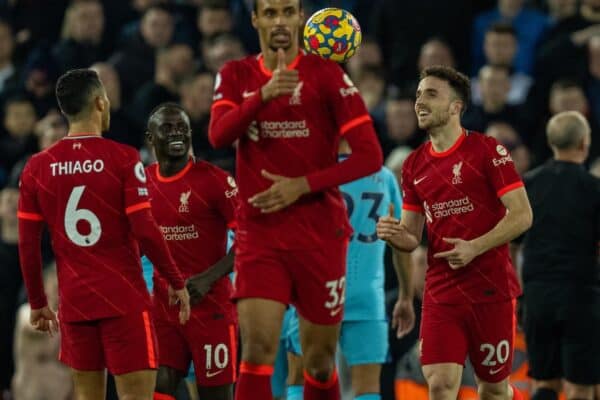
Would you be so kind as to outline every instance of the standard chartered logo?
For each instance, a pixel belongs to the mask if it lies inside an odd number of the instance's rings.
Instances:
[[[170,241],[174,241],[191,240],[199,238],[199,234],[194,224],[190,225],[184,226],[179,225],[173,226],[160,226],[163,235],[165,240]]]
[[[310,129],[307,127],[306,120],[302,120],[298,121],[264,121],[260,122],[260,136],[264,138],[301,138],[310,136]]]
[[[468,213],[474,211],[474,204],[470,200],[468,196],[463,197],[465,198],[454,199],[446,201],[434,203],[431,205],[430,210],[428,214],[436,218],[443,218],[455,215],[459,215]]]

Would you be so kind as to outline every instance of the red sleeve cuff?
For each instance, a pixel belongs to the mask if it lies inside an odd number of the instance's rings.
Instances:
[[[422,206],[405,203],[403,203],[402,209],[405,210],[419,213],[423,213],[423,211],[424,211]]]
[[[230,100],[222,99],[224,100],[219,100],[214,102],[211,107],[211,111],[215,108],[223,106],[232,107],[236,107],[239,105],[234,102]]]
[[[368,115],[362,115],[362,116],[354,118],[351,120],[345,123],[340,129],[340,134],[341,136],[345,135],[348,131],[357,126],[371,121],[371,117]]]
[[[519,188],[524,186],[524,184],[521,180],[512,184],[510,184],[497,191],[497,197],[499,198],[511,191]]]
[[[47,306],[47,299],[44,293],[43,295],[37,298],[30,297],[29,300],[30,307],[35,310],[40,309]]]

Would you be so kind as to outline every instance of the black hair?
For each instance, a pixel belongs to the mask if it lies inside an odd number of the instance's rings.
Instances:
[[[253,11],[254,13],[258,13],[258,8],[257,3],[258,5],[258,0],[254,0],[253,3]],[[299,4],[299,9],[303,9],[303,7],[302,0],[298,0]]]
[[[497,23],[493,23],[487,30],[486,33],[507,34],[512,35],[516,40],[517,36],[517,33],[515,29],[510,23],[500,22],[495,22]]]
[[[148,119],[147,128],[149,131],[151,122],[154,119],[155,115],[166,110],[177,112],[183,112],[187,116],[186,110],[179,104],[175,102],[163,102],[153,108],[149,115]]]
[[[88,109],[92,99],[102,87],[101,81],[95,71],[88,69],[75,69],[67,72],[58,79],[56,86],[56,97],[61,111],[69,118],[76,117]]]

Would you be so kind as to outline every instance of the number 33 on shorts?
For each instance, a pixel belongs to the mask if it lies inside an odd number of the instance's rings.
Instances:
[[[336,280],[327,281],[325,285],[329,291],[329,295],[328,299],[324,304],[325,308],[329,310],[330,316],[334,317],[342,311],[345,298],[345,286],[346,278],[342,277]]]

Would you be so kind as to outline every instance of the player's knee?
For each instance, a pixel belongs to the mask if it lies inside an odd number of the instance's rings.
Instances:
[[[255,338],[250,337],[243,341],[242,349],[244,361],[254,364],[273,364],[276,357],[278,343],[276,341],[273,343],[265,338],[260,336],[253,337]]]
[[[334,356],[326,353],[320,353],[316,352],[305,356],[304,361],[304,367],[308,374],[312,377],[321,382],[327,382],[330,378],[335,368],[335,361]]]
[[[479,382],[478,387],[478,393],[481,399],[506,399],[509,393],[509,386],[507,381],[501,381],[503,382],[495,383]]]
[[[457,391],[461,381],[456,379],[449,374],[440,373],[430,375],[427,379],[430,394],[433,399],[439,398],[443,398],[447,395],[456,391]]]

